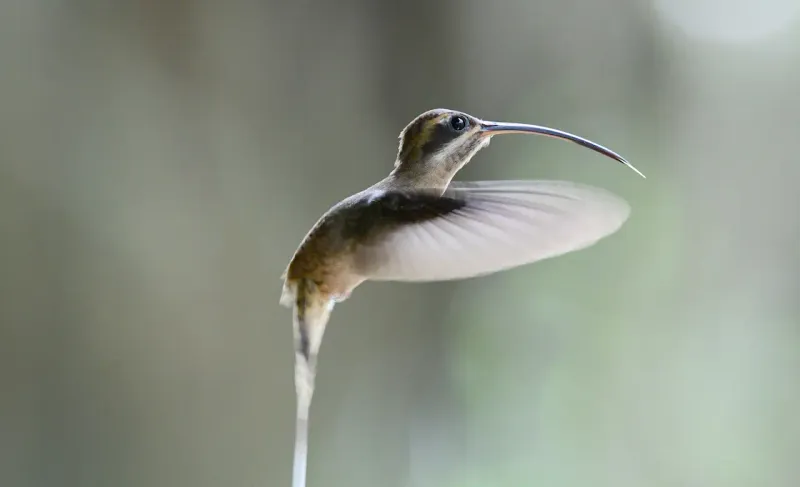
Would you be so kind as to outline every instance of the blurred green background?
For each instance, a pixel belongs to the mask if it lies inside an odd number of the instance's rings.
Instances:
[[[479,1],[161,1],[7,0],[0,3],[0,485],[9,487],[290,486],[294,401],[291,313],[278,305],[281,273],[305,232],[330,205],[386,176],[393,164],[399,130],[419,112],[438,107],[460,109],[483,118],[549,125],[590,138],[623,154],[649,177],[645,181],[621,165],[573,145],[544,138],[499,138],[458,175],[458,179],[564,178],[607,188],[630,200],[634,213],[621,231],[590,249],[497,275],[448,284],[365,284],[334,312],[322,351],[311,428],[309,487],[649,486],[788,487],[800,482],[800,233],[797,141],[800,125],[800,4],[795,0],[725,2],[721,0]]]

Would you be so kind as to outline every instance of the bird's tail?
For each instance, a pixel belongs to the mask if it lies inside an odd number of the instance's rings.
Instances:
[[[314,282],[307,279],[301,279],[286,287],[284,292],[292,294],[294,298],[293,323],[295,347],[295,382],[297,397],[297,409],[295,443],[293,477],[293,487],[306,487],[306,480],[308,445],[308,432],[309,412],[315,384],[317,358],[322,339],[330,315],[332,300],[319,291]]]

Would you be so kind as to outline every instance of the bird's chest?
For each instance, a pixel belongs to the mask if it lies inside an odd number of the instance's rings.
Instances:
[[[354,250],[357,243],[348,232],[348,217],[347,212],[333,212],[320,219],[304,238],[297,250],[287,270],[287,280],[311,279],[324,291],[331,294],[340,294],[360,280],[354,275],[353,258]]]

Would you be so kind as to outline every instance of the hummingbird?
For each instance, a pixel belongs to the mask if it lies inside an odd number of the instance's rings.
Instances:
[[[453,178],[494,136],[504,134],[534,134],[571,141],[618,161],[644,176],[620,155],[590,140],[556,129],[535,125],[486,121],[460,111],[439,108],[427,111],[414,118],[401,132],[393,170],[381,181],[339,202],[322,215],[300,243],[281,278],[283,282],[280,304],[293,310],[293,332],[295,355],[296,421],[292,487],[306,486],[309,412],[314,391],[320,345],[334,305],[348,299],[354,289],[366,281],[427,282],[472,278],[501,271],[586,248],[618,230],[629,217],[630,207],[625,200],[605,190],[572,182],[525,180],[454,182]]]

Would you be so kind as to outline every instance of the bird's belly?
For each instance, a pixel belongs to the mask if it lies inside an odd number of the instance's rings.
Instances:
[[[331,238],[325,238],[323,234],[312,235],[300,246],[288,267],[286,274],[286,284],[297,282],[301,279],[307,279],[314,282],[319,292],[326,294],[335,301],[341,301],[347,298],[352,290],[365,280],[355,271],[353,246],[338,242],[332,246]]]

